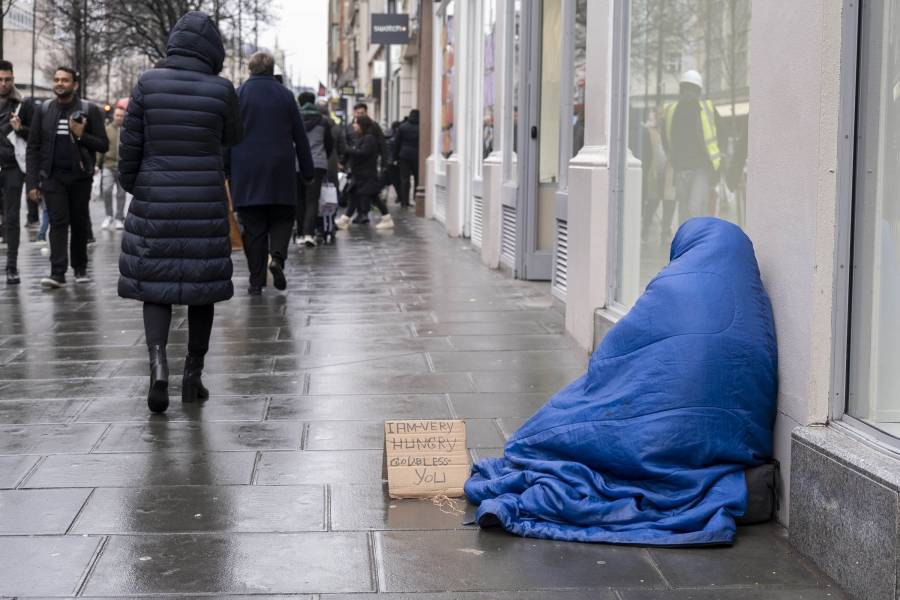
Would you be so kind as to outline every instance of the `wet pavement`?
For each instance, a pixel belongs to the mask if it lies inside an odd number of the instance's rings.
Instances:
[[[116,298],[118,234],[96,230],[98,242],[91,250],[92,283],[46,293],[37,283],[49,268],[38,247],[26,243],[21,256],[22,286],[0,288],[0,597],[219,597],[361,599],[376,595],[391,599],[658,600],[836,599],[845,597],[826,577],[791,550],[784,530],[772,524],[741,529],[735,547],[708,549],[648,549],[533,540],[462,525],[468,517],[424,500],[389,500],[382,479],[382,421],[387,418],[466,418],[471,458],[498,455],[505,440],[550,394],[582,372],[587,359],[564,335],[562,306],[550,298],[548,285],[515,281],[483,267],[465,241],[448,239],[438,224],[400,215],[393,233],[359,228],[340,234],[337,245],[291,253],[287,294],[267,289],[262,297],[247,296],[245,262],[236,254],[236,298],[218,306],[205,380],[213,395],[205,405],[182,407],[175,375],[172,406],[164,416],[150,416],[146,407],[147,360],[139,303]],[[186,341],[185,309],[176,308],[169,350],[171,373],[179,374]]]

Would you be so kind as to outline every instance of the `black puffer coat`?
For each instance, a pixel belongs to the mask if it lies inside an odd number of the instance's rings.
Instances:
[[[198,305],[209,304],[229,299],[233,295],[231,251],[224,180],[223,147],[238,144],[243,134],[235,90],[230,82],[216,75],[222,70],[225,53],[219,32],[213,21],[203,12],[188,12],[177,23],[170,34],[166,59],[142,75],[130,99],[120,139],[119,176],[123,188],[134,195],[126,221],[119,266],[118,295],[152,303]]]

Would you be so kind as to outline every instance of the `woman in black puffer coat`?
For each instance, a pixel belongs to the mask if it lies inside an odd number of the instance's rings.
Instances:
[[[215,303],[233,297],[232,269],[227,202],[224,184],[223,148],[238,143],[243,135],[234,86],[219,75],[226,54],[216,24],[203,12],[188,12],[176,23],[169,37],[166,58],[142,75],[131,97],[120,138],[119,171],[121,186],[134,195],[125,224],[118,287],[119,296],[142,301],[146,336],[150,357],[150,386],[147,403],[152,412],[163,412],[168,406],[168,370],[165,352],[173,304],[188,305],[189,339],[182,383],[182,402],[207,399],[209,392],[202,386],[201,375],[211,333]]]

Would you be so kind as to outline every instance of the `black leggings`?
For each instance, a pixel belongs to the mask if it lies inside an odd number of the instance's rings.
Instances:
[[[209,348],[209,343],[214,317],[214,304],[188,306],[188,324],[189,328],[188,341],[188,355],[204,357]],[[172,314],[172,306],[145,302],[143,306],[143,312],[146,340],[148,346],[159,346],[166,348]]]

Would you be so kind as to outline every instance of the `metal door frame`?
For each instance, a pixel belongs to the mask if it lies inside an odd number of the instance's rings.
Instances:
[[[553,250],[538,250],[539,180],[540,134],[540,106],[543,0],[522,3],[522,30],[524,34],[520,36],[520,74],[519,105],[522,109],[519,115],[520,131],[524,134],[519,137],[521,144],[518,163],[517,234],[516,270],[518,278],[530,280],[550,280],[552,276]],[[525,45],[523,53],[522,41]]]

